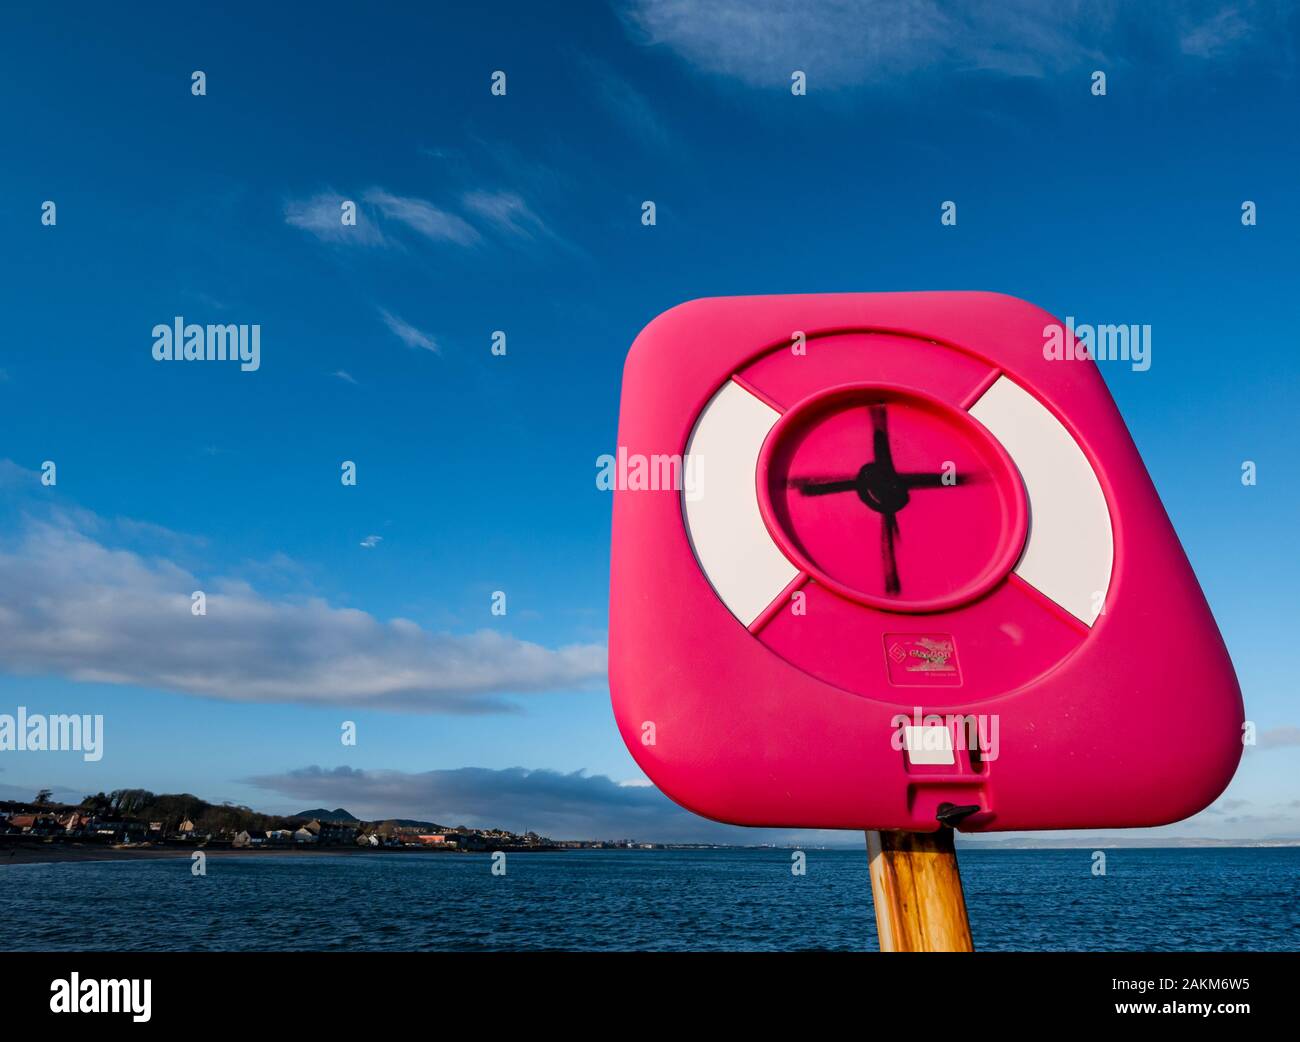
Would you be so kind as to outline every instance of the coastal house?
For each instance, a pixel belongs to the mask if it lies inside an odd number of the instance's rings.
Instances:
[[[92,817],[86,814],[82,814],[74,811],[62,819],[64,827],[66,833],[73,834],[84,832],[92,823]]]
[[[304,826],[294,831],[292,835],[293,841],[297,844],[315,844],[319,842],[319,834]]]
[[[342,822],[327,822],[319,824],[318,838],[321,843],[332,845],[353,843],[358,831],[357,826]]]
[[[101,841],[114,842],[138,842],[145,838],[147,827],[146,822],[127,819],[104,819],[94,818],[80,831],[83,836]]]
[[[187,818],[180,823],[175,832],[169,834],[173,839],[188,843],[199,843],[211,838],[209,833],[199,829],[192,820]]]
[[[293,842],[294,834],[292,830],[286,829],[273,829],[265,831],[265,839],[272,844],[285,844]]]
[[[21,814],[12,816],[10,820],[11,826],[17,830],[29,835],[53,835],[64,830],[62,824],[54,815],[38,814]]]

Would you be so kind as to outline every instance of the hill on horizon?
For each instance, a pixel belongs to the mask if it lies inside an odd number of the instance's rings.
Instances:
[[[322,808],[317,808],[300,812],[291,816],[295,818],[314,819],[324,822],[340,822],[355,823],[361,820],[342,808],[337,808],[333,811]]]
[[[316,820],[326,823],[337,823],[358,824],[365,820],[358,818],[342,807],[331,811],[324,808],[315,808],[292,815],[292,819]],[[375,824],[390,820],[398,826],[410,828],[421,828],[439,831],[447,831],[444,827],[434,822],[424,820],[396,818],[397,819],[377,819]]]

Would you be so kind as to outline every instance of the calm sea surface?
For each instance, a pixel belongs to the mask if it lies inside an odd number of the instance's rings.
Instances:
[[[591,851],[509,855],[505,876],[492,876],[488,855],[262,855],[208,858],[206,877],[192,877],[189,859],[0,866],[0,901],[7,910],[0,932],[2,949],[338,950],[342,949],[873,950],[877,947],[865,851],[807,851],[807,875],[794,877],[789,850]],[[1106,877],[1091,875],[1091,851],[960,851],[960,861],[977,947],[986,950],[1294,950],[1300,947],[1300,849],[1109,850]]]

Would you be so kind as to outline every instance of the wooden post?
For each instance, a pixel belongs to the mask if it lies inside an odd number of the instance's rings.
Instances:
[[[881,952],[973,952],[972,941],[951,828],[941,827],[937,832],[871,831],[866,832],[869,867]]]

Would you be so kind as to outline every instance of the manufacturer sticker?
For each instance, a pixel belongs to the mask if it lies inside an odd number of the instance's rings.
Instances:
[[[950,634],[928,633],[887,633],[884,637],[884,648],[889,682],[895,685],[924,686],[956,686],[961,684],[960,669],[954,639]]]

